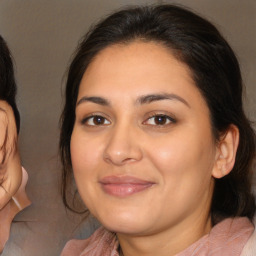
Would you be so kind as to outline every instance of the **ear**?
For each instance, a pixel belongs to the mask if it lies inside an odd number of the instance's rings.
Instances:
[[[216,155],[215,159],[215,163],[214,167],[212,171],[212,176],[215,178],[221,178],[229,174],[233,168],[234,167],[237,150],[239,142],[239,132],[238,128],[234,125],[230,125],[227,131],[221,136],[220,140],[217,145]]]

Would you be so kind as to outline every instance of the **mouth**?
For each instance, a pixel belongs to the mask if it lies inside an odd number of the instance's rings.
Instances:
[[[109,176],[102,178],[99,182],[104,192],[110,195],[118,197],[126,197],[146,190],[153,186],[156,183],[149,181],[143,180],[130,176]]]

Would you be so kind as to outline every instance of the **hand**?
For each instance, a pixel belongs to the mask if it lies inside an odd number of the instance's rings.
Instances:
[[[0,100],[0,210],[7,204],[12,197],[17,191],[21,183],[22,175],[22,170],[21,166],[19,153],[18,148],[18,139],[16,125],[14,116],[13,111],[11,107],[7,102]]]

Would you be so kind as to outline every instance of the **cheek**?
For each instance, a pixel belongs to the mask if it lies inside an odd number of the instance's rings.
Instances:
[[[99,202],[94,198],[98,195],[95,192],[95,184],[97,181],[97,176],[99,167],[99,163],[100,151],[97,143],[93,139],[93,141],[85,137],[81,132],[74,129],[71,137],[70,146],[72,166],[74,176],[79,193],[83,201],[88,208],[93,211],[95,202]]]
[[[74,130],[71,137],[70,148],[72,165],[75,177],[79,176],[85,176],[90,175],[90,174],[94,168],[95,169],[97,164],[99,160],[100,154],[98,144],[94,142],[92,144],[91,140],[82,135],[79,131]],[[77,180],[79,181],[79,177],[78,178]]]
[[[150,145],[155,145],[153,150],[149,153],[152,161],[158,170],[165,176],[172,176],[172,178],[180,178],[183,176],[199,177],[200,172],[203,179],[204,174],[210,176],[211,170],[214,160],[214,146],[211,141],[211,137],[209,136],[203,139],[198,132],[191,132],[184,133],[186,132],[177,133],[173,136],[169,136],[169,138],[165,138],[159,139]]]
[[[194,136],[188,137],[181,136],[177,134],[177,136],[163,140],[155,146],[155,150],[151,151],[150,158],[155,168],[160,175],[161,187],[161,200],[164,202],[172,201],[172,204],[166,206],[166,212],[175,212],[179,215],[186,210],[194,209],[202,200],[202,198],[210,198],[212,177],[211,175],[212,165],[214,158],[214,154],[211,154],[213,146],[209,139],[201,140],[195,133]],[[173,209],[173,205],[175,205],[175,209]]]

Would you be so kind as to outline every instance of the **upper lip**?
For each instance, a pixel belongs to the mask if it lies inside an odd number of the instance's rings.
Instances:
[[[100,183],[103,184],[138,184],[142,185],[149,184],[154,184],[154,182],[146,180],[141,179],[133,176],[107,176],[100,179]]]

